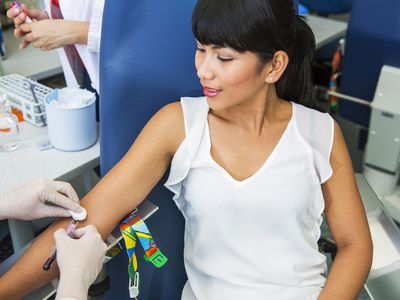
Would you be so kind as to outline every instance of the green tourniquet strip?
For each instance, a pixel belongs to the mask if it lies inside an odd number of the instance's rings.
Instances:
[[[124,239],[129,260],[128,269],[129,279],[130,283],[129,287],[131,299],[135,297],[139,294],[139,272],[137,272],[137,260],[135,252],[137,238],[145,251],[144,260],[151,263],[158,268],[164,265],[168,260],[157,247],[151,234],[148,228],[142,219],[136,215],[136,210],[131,213],[121,222],[119,226]]]

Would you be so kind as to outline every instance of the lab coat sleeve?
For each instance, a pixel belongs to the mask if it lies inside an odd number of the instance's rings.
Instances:
[[[96,52],[100,52],[101,31],[102,27],[102,22],[104,6],[104,0],[97,0],[96,2],[90,22],[88,34],[88,42],[87,46],[89,51]]]

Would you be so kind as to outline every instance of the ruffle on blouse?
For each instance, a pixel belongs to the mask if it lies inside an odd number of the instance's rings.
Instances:
[[[172,160],[169,176],[164,186],[174,193],[174,199],[180,209],[182,208],[183,202],[180,196],[183,186],[183,182],[187,175],[192,165],[192,163],[200,147],[206,124],[209,108],[205,98],[190,98],[186,97],[181,99],[181,105],[182,105],[185,122],[186,137],[185,138],[179,147]]]
[[[315,190],[315,211],[318,218],[318,230],[316,233],[316,238],[319,238],[320,234],[319,228],[322,222],[322,214],[325,208],[322,191],[320,185],[327,181],[332,176],[333,172],[330,162],[330,156],[332,149],[334,134],[334,122],[330,115],[303,106],[295,103],[296,107],[296,119],[297,127],[306,144],[309,146],[312,154],[312,161],[316,176],[318,181],[318,185]]]
[[[316,172],[320,182],[320,184],[322,184],[328,180],[332,175],[333,174],[333,170],[331,166],[329,161],[329,157],[327,157],[322,154],[318,151],[314,149],[313,153],[314,157],[314,164]]]
[[[334,135],[334,122],[332,118],[329,114],[320,112],[295,103],[296,107],[296,119],[297,127],[307,144],[311,147],[313,154],[314,167],[320,183],[321,184],[328,180],[332,175],[333,171],[330,164],[330,156],[332,148]]]

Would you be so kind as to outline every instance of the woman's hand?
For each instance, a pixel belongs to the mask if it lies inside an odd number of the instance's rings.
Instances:
[[[19,8],[12,8],[7,11],[7,17],[13,20],[16,27],[17,27],[25,22],[27,16],[33,20],[37,20],[38,21],[46,19],[49,19],[47,12],[39,10],[40,9],[30,9],[24,4],[22,4],[21,7],[23,11],[22,13]]]
[[[20,30],[19,26],[25,23],[27,17],[35,21],[39,21],[44,20],[49,18],[48,14],[44,11],[43,11],[36,9],[30,9],[24,4],[22,4],[21,7],[23,11],[22,11],[18,8],[12,8],[7,11],[7,17],[13,20],[13,21],[15,25],[14,36],[18,38],[23,36],[25,33]],[[24,42],[20,44],[20,49],[25,48],[30,44]]]

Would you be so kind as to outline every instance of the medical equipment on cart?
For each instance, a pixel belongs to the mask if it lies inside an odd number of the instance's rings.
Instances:
[[[45,262],[43,266],[43,270],[48,271],[49,271],[56,258],[57,251],[55,246],[54,246],[49,257],[48,258]],[[70,224],[68,225],[67,230],[67,235],[73,238],[74,238],[76,228],[80,221],[72,220]]]
[[[11,75],[0,76],[0,94],[5,94],[10,101],[12,106],[16,108],[22,112],[24,120],[36,126],[46,126],[46,118],[44,102],[45,96],[54,90],[33,80],[17,74],[11,74]]]

